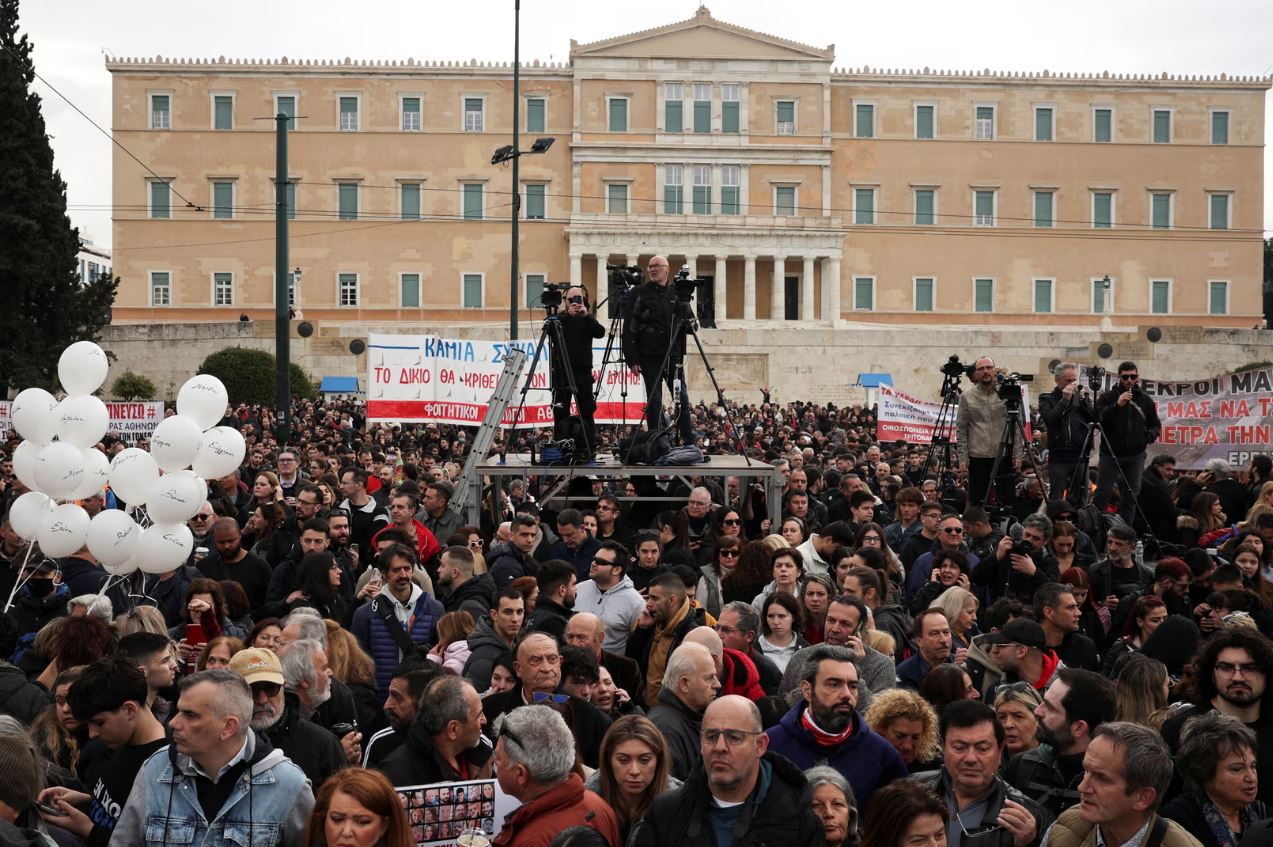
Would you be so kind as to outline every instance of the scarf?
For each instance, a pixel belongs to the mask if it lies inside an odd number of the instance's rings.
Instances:
[[[1231,830],[1227,821],[1214,802],[1204,793],[1198,793],[1197,798],[1202,810],[1204,818],[1215,841],[1221,847],[1237,847],[1237,838],[1242,832],[1246,832],[1253,824],[1265,817],[1264,804],[1258,800],[1244,808],[1239,814],[1241,832],[1236,834]]]
[[[803,727],[813,738],[818,745],[826,747],[838,746],[853,734],[853,723],[851,719],[848,725],[842,732],[835,734],[826,731],[819,727],[815,721],[810,707],[807,705],[801,716],[801,722]]]

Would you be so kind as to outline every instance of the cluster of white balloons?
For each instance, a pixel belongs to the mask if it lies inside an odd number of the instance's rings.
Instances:
[[[149,452],[135,447],[123,450],[110,461],[94,447],[106,434],[110,420],[105,404],[91,394],[103,385],[109,368],[105,352],[93,342],[76,342],[63,351],[58,364],[59,380],[67,395],[61,402],[44,389],[29,388],[18,394],[11,405],[12,424],[24,440],[12,455],[15,475],[31,490],[14,501],[9,514],[13,530],[25,540],[37,540],[43,553],[53,558],[67,556],[86,546],[109,573],[122,576],[139,569],[156,575],[170,572],[186,561],[193,547],[193,536],[185,522],[197,512],[209,494],[206,480],[222,477],[240,467],[247,449],[242,435],[232,427],[218,426],[229,401],[223,382],[211,375],[195,375],[184,384],[177,397],[177,414],[164,419],[151,435]],[[92,518],[75,501],[100,493],[108,483],[116,495],[129,505],[144,505],[150,525],[144,528],[128,512],[106,508]]]

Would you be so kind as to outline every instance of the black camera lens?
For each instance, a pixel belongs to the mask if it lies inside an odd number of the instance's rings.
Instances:
[[[568,298],[568,302],[572,304],[583,304],[584,298],[580,295],[576,295]]]

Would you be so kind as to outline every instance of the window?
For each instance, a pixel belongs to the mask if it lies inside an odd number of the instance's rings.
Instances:
[[[416,273],[401,273],[400,278],[400,304],[402,308],[420,308],[421,303],[420,288],[420,275]]]
[[[290,221],[296,219],[297,213],[297,183],[293,181],[289,181],[286,185],[286,195],[287,217]]]
[[[995,116],[996,106],[976,106],[974,117],[974,139],[979,140],[993,140],[995,136]]]
[[[774,193],[774,215],[785,217],[796,216],[796,196],[797,190],[796,186],[781,186],[775,186]]]
[[[1155,314],[1168,314],[1170,310],[1170,290],[1171,284],[1169,280],[1151,280],[1150,285],[1150,313]]]
[[[934,312],[935,300],[935,279],[930,277],[922,277],[914,279],[914,310],[918,312]]]
[[[693,132],[698,133],[711,133],[711,116],[712,96],[710,84],[697,83],[693,84]]]
[[[1229,142],[1229,112],[1221,110],[1213,110],[1211,113],[1211,143],[1214,145],[1227,145]]]
[[[233,130],[233,111],[234,99],[232,95],[213,95],[213,130]]]
[[[796,100],[778,100],[775,104],[776,135],[795,135],[795,118]]]
[[[875,225],[875,202],[876,188],[854,188],[854,223],[858,225]]]
[[[291,131],[296,129],[296,104],[297,100],[296,95],[289,95],[277,94],[275,97],[275,115],[282,114],[286,115],[289,119],[287,129]]]
[[[1208,313],[1214,315],[1223,315],[1228,314],[1228,281],[1209,281]]]
[[[1098,314],[1109,313],[1113,311],[1114,293],[1114,283],[1108,278],[1092,279],[1092,312]]]
[[[422,128],[422,102],[420,96],[405,96],[400,98],[401,112],[401,130],[405,132],[420,132]]]
[[[1209,228],[1215,230],[1225,230],[1230,228],[1230,205],[1231,195],[1227,193],[1217,193],[1208,193],[1209,223]]]
[[[484,132],[484,99],[480,97],[464,97],[463,102],[463,132]]]
[[[1113,110],[1109,108],[1098,108],[1093,110],[1093,141],[1099,143],[1112,143],[1113,127]]]
[[[854,302],[853,306],[855,310],[869,311],[874,309],[874,291],[875,279],[871,277],[854,277]]]
[[[151,180],[149,183],[150,219],[167,219],[171,217],[171,191],[169,182],[165,180]]]
[[[343,307],[357,307],[359,303],[359,278],[357,273],[338,273],[338,306]]]
[[[707,165],[694,165],[693,170],[693,179],[692,208],[693,214],[700,215],[711,214],[712,181],[711,176],[711,167]]]
[[[1034,308],[1034,313],[1051,313],[1053,310],[1053,285],[1054,281],[1050,279],[1035,279],[1033,282]]]
[[[667,82],[664,88],[664,117],[665,131],[671,133],[678,133],[683,132],[683,87],[681,82]]]
[[[627,183],[606,183],[607,213],[624,215],[628,214],[628,201],[629,187]]]
[[[171,99],[169,94],[150,94],[150,128],[157,130],[166,130],[171,128]]]
[[[400,212],[402,220],[419,220],[421,216],[421,184],[416,182],[402,182],[400,186]]]
[[[232,273],[218,272],[213,274],[213,306],[233,306],[233,277]]]
[[[1167,109],[1154,109],[1152,115],[1152,141],[1156,144],[1163,144],[1170,143],[1171,139],[1171,111]]]
[[[357,131],[359,127],[359,96],[339,96],[339,130],[344,131]]]
[[[462,307],[468,309],[478,309],[483,308],[484,284],[484,274],[478,273],[464,273],[462,277]]]
[[[482,220],[484,216],[484,183],[462,183],[462,217],[466,220]]]
[[[525,99],[526,115],[526,132],[546,132],[546,97],[529,97]]]
[[[722,185],[721,190],[720,213],[731,215],[739,214],[741,210],[741,190],[740,186],[741,174],[741,167],[737,165],[726,165],[721,168]]]
[[[935,218],[936,192],[934,188],[914,189],[914,225],[926,226],[935,224]]]
[[[1048,106],[1035,107],[1035,118],[1034,141],[1050,142],[1054,140],[1054,109]]]
[[[915,139],[933,139],[935,135],[935,106],[930,104],[916,104],[915,109]]]
[[[357,220],[359,212],[359,186],[355,183],[338,183],[338,219],[343,220]]]
[[[529,183],[524,186],[525,194],[525,217],[530,220],[541,220],[545,218],[546,204],[546,186],[542,183]]]
[[[1092,195],[1092,227],[1106,229],[1112,228],[1114,221],[1114,192],[1102,191],[1094,191]]]
[[[858,138],[874,138],[874,104],[860,103],[855,104],[854,115],[855,120],[854,135]]]
[[[683,165],[665,165],[664,170],[663,210],[664,214],[683,214]]]
[[[1054,226],[1054,192],[1050,190],[1039,190],[1034,192],[1034,227],[1039,228],[1050,228]]]
[[[527,308],[541,308],[543,305],[542,298],[544,287],[547,283],[548,279],[547,274],[537,273],[525,275],[525,303]]]
[[[214,219],[232,219],[234,215],[234,181],[213,181],[212,186],[212,215]]]
[[[995,226],[995,200],[996,192],[992,190],[974,190],[974,226]]]
[[[735,83],[731,84],[722,84],[721,88],[722,106],[722,119],[721,132],[735,134],[740,131],[740,84]]]
[[[150,272],[150,306],[171,306],[171,291],[170,274],[166,272]]]
[[[608,102],[608,131],[613,132],[628,132],[628,99],[624,97],[609,97]]]
[[[1172,195],[1168,193],[1151,193],[1151,226],[1155,229],[1167,229],[1171,227],[1172,221]]]
[[[979,278],[974,280],[974,312],[992,312],[994,307],[994,280],[990,278]]]

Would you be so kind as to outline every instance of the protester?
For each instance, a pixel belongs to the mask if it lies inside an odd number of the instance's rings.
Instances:
[[[321,784],[314,801],[303,843],[309,847],[411,847],[416,843],[399,797],[385,777],[377,772],[356,768],[349,768],[338,772]]]
[[[599,768],[586,780],[585,787],[599,795],[615,812],[620,831],[620,844],[625,844],[635,823],[642,818],[655,798],[680,786],[681,782],[671,774],[672,758],[664,734],[648,718],[632,715],[620,718],[614,722],[603,740]]]

